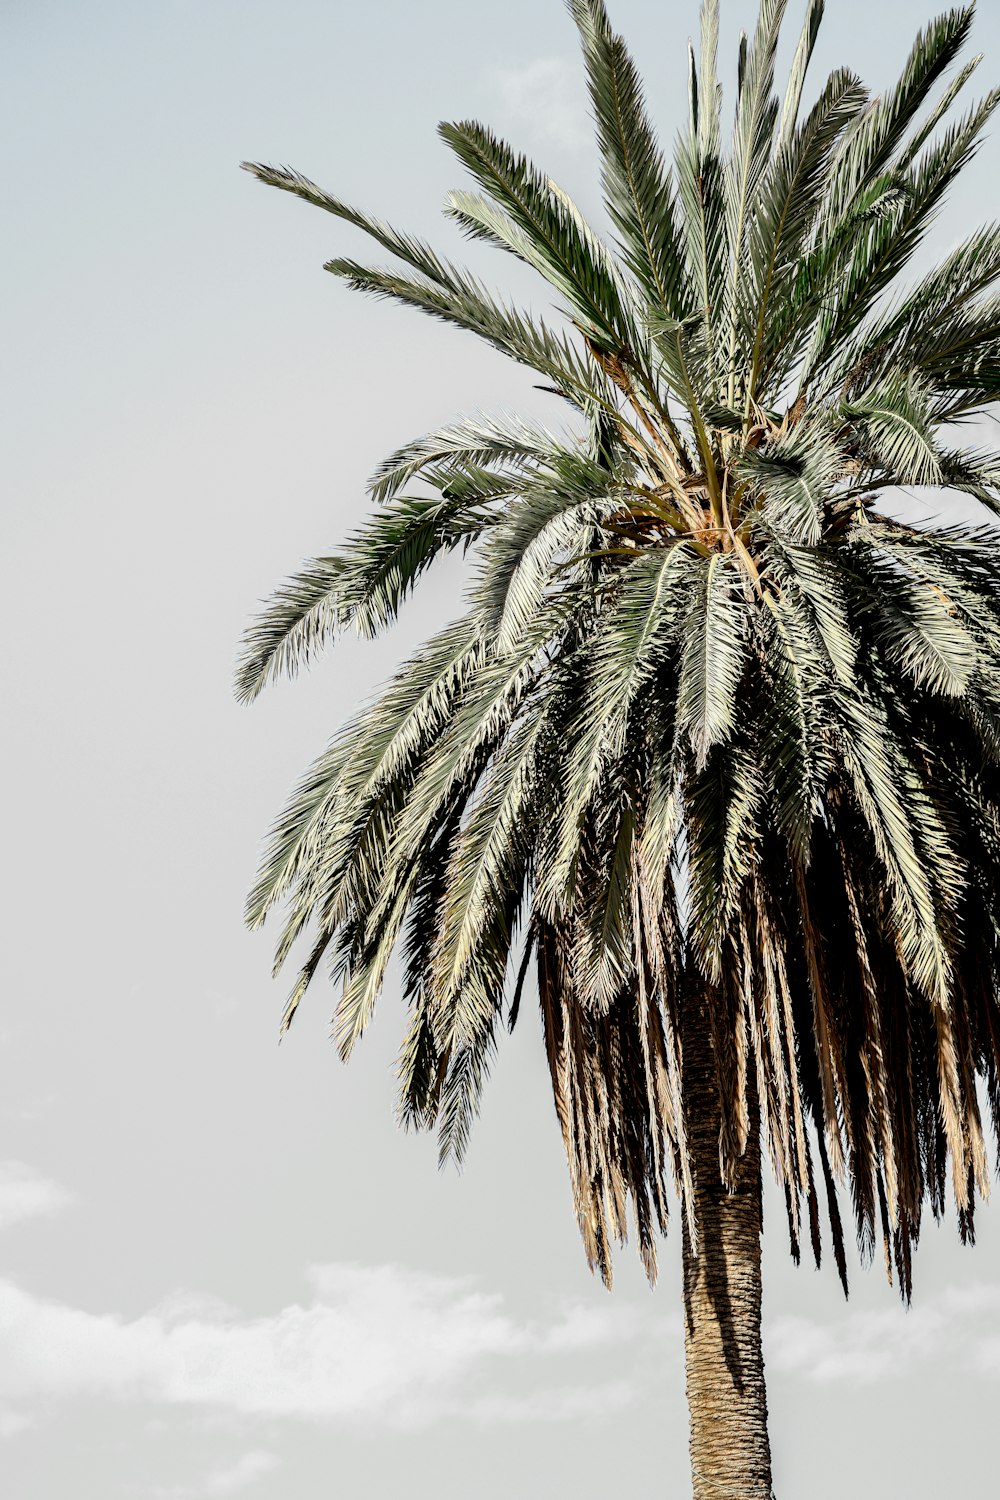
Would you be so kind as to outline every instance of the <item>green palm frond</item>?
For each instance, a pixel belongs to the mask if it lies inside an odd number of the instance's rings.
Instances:
[[[264,612],[253,620],[244,634],[236,677],[236,691],[239,702],[252,702],[268,682],[283,674],[294,675],[298,668],[306,666],[314,653],[324,645],[343,624],[346,612],[340,600],[339,588],[345,564],[340,557],[314,559],[304,570],[285,582],[273,596]]]
[[[958,55],[968,37],[975,9],[970,5],[943,14],[918,33],[898,82],[873,102],[846,142],[832,174],[823,228],[828,230],[850,203],[886,170],[935,85]]]
[[[943,476],[934,438],[934,419],[931,391],[912,371],[902,375],[895,372],[842,404],[841,410],[851,421],[857,435],[860,452],[871,468],[892,474],[902,484],[936,485]]]
[[[581,835],[588,809],[597,798],[601,778],[626,745],[630,712],[636,698],[676,651],[681,624],[690,605],[691,591],[700,585],[698,559],[683,543],[664,552],[641,555],[623,569],[613,605],[592,631],[588,651],[566,656],[564,668],[576,678],[577,690],[569,715],[558,776],[559,795],[540,842],[536,899],[549,917],[571,902],[581,853]]]
[[[445,284],[366,266],[340,257],[327,263],[325,269],[345,280],[351,288],[402,303],[475,334],[517,362],[530,368],[551,382],[557,391],[576,406],[601,399],[600,385],[560,334],[554,333],[541,322],[496,300],[469,275],[453,273]]]
[[[877,300],[906,267],[919,246],[951,184],[974,155],[980,143],[983,129],[1000,103],[1000,91],[994,91],[960,121],[948,129],[940,140],[927,148],[912,168],[898,176],[893,186],[902,194],[887,213],[872,220],[868,235],[862,237],[846,266],[832,312],[819,320],[807,361],[804,382],[807,386],[834,359],[839,346],[860,327],[876,305]]]
[[[538,762],[546,747],[546,736],[550,733],[549,714],[543,711],[523,715],[492,763],[465,829],[455,843],[450,864],[447,892],[439,921],[437,940],[430,964],[437,1032],[449,1047],[467,1036],[476,1017],[469,1017],[457,999],[470,993],[465,981],[470,970],[479,964],[482,930],[492,922],[498,892],[516,892],[519,903],[537,812],[534,804],[542,777]],[[504,969],[508,952],[502,953]]]
[[[846,71],[834,74],[804,124],[783,143],[756,194],[747,233],[746,314],[747,333],[753,329],[748,398],[754,400],[761,382],[774,373],[774,362],[784,352],[780,344],[774,350],[767,347],[772,297],[780,302],[794,280],[814,226],[817,210],[828,184],[826,168],[845,130],[856,117],[868,98],[858,79]]]
[[[309,865],[312,852],[325,862],[330,852],[325,833],[338,810],[338,799],[342,794],[352,802],[384,786],[441,726],[454,694],[460,689],[481,653],[479,622],[464,620],[448,627],[409,660],[388,690],[384,691],[374,712],[360,715],[344,729],[301,782],[273,830],[269,847],[247,905],[247,920],[255,927]]]
[[[612,31],[602,0],[574,0],[570,7],[580,32],[601,157],[605,198],[612,221],[621,236],[625,261],[652,305],[671,318],[685,318],[695,311],[678,223],[673,182],[647,115],[640,78],[623,39]]]
[[[640,340],[629,313],[628,300],[612,258],[569,199],[523,157],[517,155],[487,129],[475,122],[441,124],[440,134],[466,168],[510,219],[515,231],[508,234],[497,216],[493,232],[496,241],[537,269],[553,287],[566,298],[580,327],[611,352],[623,347],[637,351]]]
[[[802,95],[825,10],[825,0],[809,0],[799,40],[790,70],[779,121],[778,147],[781,152],[789,143],[797,123]]]
[[[947,362],[949,351],[947,342],[953,322],[961,328],[970,306],[975,307],[974,299],[1000,279],[1000,225],[982,228],[918,283],[897,308],[890,309],[886,316],[867,329],[861,347],[850,347],[838,369],[838,374],[849,391],[861,377],[871,378],[900,363],[919,369],[925,356],[941,349]]]
[[[752,216],[752,206],[758,199],[771,156],[778,116],[777,102],[773,94],[775,58],[787,0],[762,0],[754,36],[746,55],[738,98],[731,154],[725,179],[725,201],[730,272],[727,298],[730,329],[729,367],[729,403],[735,398],[737,350],[740,329],[750,320],[751,295],[745,281],[746,244]]]
[[[386,223],[346,204],[317,186],[314,182],[290,168],[269,166],[259,163],[244,162],[240,165],[259,181],[295,195],[359,229],[405,263],[433,281],[447,287],[451,280],[451,270],[428,245],[414,237],[396,230]]]
[[[678,691],[679,721],[689,734],[700,763],[704,763],[711,748],[726,743],[735,725],[738,691],[746,653],[745,579],[730,557],[716,552],[702,571],[693,593],[687,620]]]
[[[885,651],[888,663],[931,692],[960,697],[969,685],[977,660],[976,642],[958,618],[953,602],[925,584],[917,582],[870,548],[858,548],[855,564],[864,580],[866,596],[874,602],[875,630]]]
[[[824,666],[808,635],[801,631],[796,612],[771,599],[769,608],[761,610],[755,624],[761,668],[760,686],[761,726],[760,752],[762,776],[768,788],[775,821],[795,860],[804,868],[809,862],[813,826],[820,808],[822,791],[829,779],[835,761],[825,732],[828,716],[826,698],[829,691]]]
[[[545,462],[557,447],[557,440],[547,431],[513,416],[489,417],[478,415],[457,421],[406,444],[380,463],[369,482],[369,493],[374,501],[381,504],[392,498],[415,477],[430,478],[437,488],[445,489],[452,478],[459,480],[471,470],[479,470],[488,475],[491,466],[520,469],[527,465]]]
[[[767,554],[768,567],[776,581],[787,620],[794,616],[799,630],[809,638],[822,657],[832,678],[847,686],[854,682],[858,656],[858,638],[850,615],[847,582],[838,558],[828,556],[823,549],[784,542],[771,532]]]
[[[821,541],[826,510],[844,462],[844,457],[831,431],[821,423],[809,423],[780,435],[764,449],[747,449],[737,471],[756,507],[778,536],[794,544],[814,547]]]

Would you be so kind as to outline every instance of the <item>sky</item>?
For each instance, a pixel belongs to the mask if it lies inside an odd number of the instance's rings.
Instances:
[[[585,1269],[532,1007],[502,1053],[463,1173],[437,1171],[433,1142],[398,1133],[392,1115],[392,1067],[402,1019],[390,983],[370,1034],[345,1070],[328,1041],[333,995],[317,987],[284,1044],[276,1040],[285,987],[270,980],[270,934],[247,935],[240,915],[265,830],[298,773],[412,640],[453,613],[462,573],[456,561],[408,607],[395,640],[344,644],[303,678],[242,709],[230,693],[238,636],[259,601],[305,557],[330,551],[365,511],[364,479],[388,450],[459,412],[547,409],[525,375],[453,331],[351,294],[320,270],[324,259],[362,249],[355,231],[240,174],[241,158],[291,163],[345,198],[428,236],[505,287],[539,296],[505,264],[465,248],[438,212],[458,174],[434,133],[439,118],[483,117],[538,159],[596,215],[597,176],[572,28],[558,0],[319,3],[315,0],[6,0],[0,8],[0,134],[8,228],[1,245],[3,516],[3,830],[0,1052],[0,1465],[11,1500],[189,1500],[232,1495],[258,1500],[407,1493],[411,1500],[689,1493],[679,1314],[679,1234],[667,1238],[655,1292],[625,1251],[611,1296]],[[831,1269],[793,1268],[772,1189],[765,1236],[765,1341],[778,1498],[990,1493],[1000,1372],[1000,1227],[995,1206],[983,1212],[977,1249],[960,1248],[953,1220],[925,1232],[908,1313],[879,1270],[855,1267],[846,1307]],[[895,76],[919,18],[909,0],[831,0],[815,75],[846,61],[877,89]],[[615,0],[610,8],[646,70],[654,112],[669,136],[682,117],[684,50],[695,4]],[[934,232],[941,252],[994,212],[1000,143],[991,137]],[[1000,80],[1000,10],[990,0],[976,23],[983,89]],[[728,52],[750,4],[722,0]]]

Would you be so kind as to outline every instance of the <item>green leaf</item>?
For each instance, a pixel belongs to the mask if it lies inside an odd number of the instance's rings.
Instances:
[[[611,258],[572,204],[522,156],[516,155],[505,143],[474,121],[439,126],[442,138],[512,222],[516,232],[509,235],[499,217],[490,225],[494,238],[535,267],[567,299],[580,326],[612,351],[624,347],[638,353],[642,341],[627,310],[627,300]]]
[[[683,318],[695,311],[688,280],[684,249],[678,224],[673,183],[647,114],[641,81],[623,39],[612,31],[602,0],[573,0],[570,7],[580,33],[601,158],[603,187],[609,214],[621,236],[626,262],[653,306],[658,306],[668,317]]]
[[[601,380],[588,370],[563,337],[535,319],[496,300],[471,277],[456,272],[445,285],[367,266],[342,258],[328,262],[323,268],[345,280],[352,289],[400,302],[473,333],[509,357],[541,374],[568,400],[577,405],[601,399]]]
[[[678,697],[679,723],[688,733],[701,765],[710,749],[729,740],[735,723],[738,690],[746,656],[747,603],[744,591],[744,578],[731,554],[714,553],[700,572],[685,625]]]
[[[924,485],[940,485],[942,472],[934,435],[935,423],[930,389],[914,372],[903,374],[895,372],[841,405],[842,413],[853,421],[865,456],[874,466],[883,470],[889,483]]]

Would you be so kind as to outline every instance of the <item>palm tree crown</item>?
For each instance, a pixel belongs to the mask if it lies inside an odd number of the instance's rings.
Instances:
[[[457,547],[472,557],[464,614],[415,652],[377,698],[341,730],[298,787],[277,823],[247,910],[253,925],[284,904],[279,966],[308,931],[311,947],[285,1011],[285,1025],[324,960],[341,986],[335,1033],[344,1058],[364,1031],[395,952],[410,1020],[398,1061],[402,1119],[438,1129],[442,1154],[462,1155],[501,1031],[514,1022],[528,971],[536,975],[552,1082],[586,1254],[605,1276],[629,1216],[650,1275],[672,1175],[692,1230],[690,1122],[682,1076],[684,1021],[696,998],[712,1041],[722,1182],[730,1182],[758,1127],[787,1202],[793,1252],[807,1239],[820,1257],[820,1187],[842,1276],[846,1274],[838,1193],[846,1186],[864,1251],[881,1237],[905,1295],[924,1204],[939,1216],[952,1194],[965,1237],[988,1171],[976,1080],[1000,1121],[998,962],[1000,891],[1000,568],[994,527],[902,521],[884,493],[899,487],[960,491],[1000,510],[1000,456],[962,440],[972,418],[1000,396],[1000,228],[982,229],[927,276],[899,284],[956,175],[973,155],[1000,90],[954,120],[952,107],[979,60],[951,71],[971,30],[972,6],[948,12],[919,34],[898,83],[874,99],[851,72],[836,71],[807,110],[801,101],[824,4],[811,0],[786,89],[776,94],[773,69],[785,0],[763,0],[754,36],[741,39],[735,121],[724,143],[717,69],[718,0],[703,3],[700,52],[690,51],[690,110],[670,168],[654,137],[634,64],[599,0],[570,0],[582,43],[613,239],[602,240],[558,186],[479,123],[443,124],[440,133],[476,186],[450,194],[447,212],[465,234],[507,251],[542,274],[558,301],[558,326],[517,310],[422,243],[339,201],[293,171],[252,164],[249,171],[368,232],[394,259],[388,270],[338,258],[326,268],[353,286],[466,328],[533,372],[570,410],[566,429],[478,415],[461,419],[392,453],[370,481],[378,509],[337,555],[316,560],[284,586],[246,634],[237,688],[245,700],[345,630],[380,633],[430,564]]]

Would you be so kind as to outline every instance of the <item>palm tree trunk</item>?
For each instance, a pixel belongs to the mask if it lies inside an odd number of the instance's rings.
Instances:
[[[749,1143],[732,1193],[722,1185],[719,1160],[720,1113],[707,1007],[694,1005],[685,1031],[683,1064],[689,1143],[695,1180],[696,1245],[684,1225],[683,1254],[686,1374],[694,1500],[769,1500],[772,1494],[766,1394],[761,1336],[761,1247],[762,1213],[758,1107],[755,1093],[752,1099]]]

